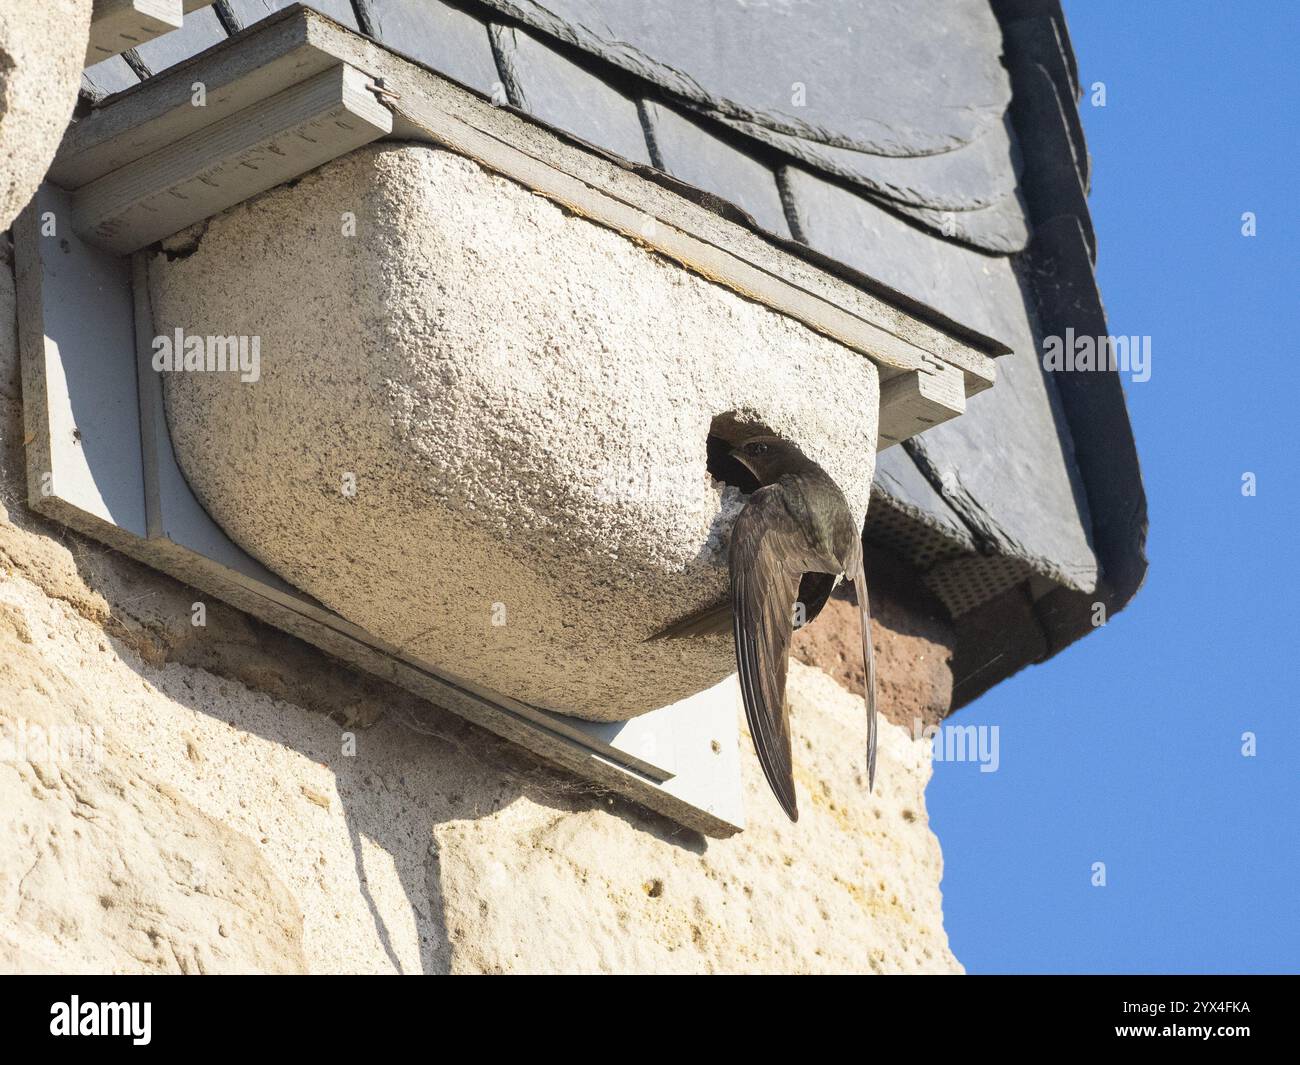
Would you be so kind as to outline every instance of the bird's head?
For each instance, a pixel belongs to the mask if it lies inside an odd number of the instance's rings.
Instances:
[[[808,463],[807,459],[796,445],[777,436],[764,434],[752,437],[731,450],[730,455],[750,470],[763,486],[772,483],[784,473],[793,472]]]

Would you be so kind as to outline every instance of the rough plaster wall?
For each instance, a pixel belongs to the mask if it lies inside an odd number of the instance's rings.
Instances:
[[[42,181],[61,140],[76,101],[89,33],[92,0],[0,0],[0,231],[7,229]]]
[[[942,927],[940,849],[927,823],[923,791],[930,774],[928,745],[884,723],[876,795],[869,796],[858,772],[862,703],[819,672],[794,664],[791,682],[801,822],[785,822],[750,755],[743,760],[750,828],[730,841],[709,841],[621,802],[594,795],[515,748],[213,601],[204,628],[189,624],[196,592],[32,514],[26,507],[11,275],[0,268],[0,811],[0,971],[455,971],[959,971]],[[33,725],[85,728],[101,742],[99,760],[23,758],[4,746]],[[341,755],[347,732],[355,734],[355,757]]]
[[[865,513],[874,464],[878,382],[871,362],[794,321],[735,295],[459,156],[417,145],[366,148],[212,220],[189,256],[155,258],[150,269],[157,332],[261,336],[261,379],[243,384],[231,373],[168,374],[168,414],[179,461],[201,501],[236,542],[292,583],[417,659],[527,701],[595,719],[625,719],[708,688],[734,669],[730,638],[644,644],[663,625],[726,595],[726,542],[740,499],[706,474],[706,440],[713,417],[733,410],[801,443],[841,484],[860,524]],[[346,212],[356,215],[356,236],[341,232]],[[348,472],[356,475],[355,497],[339,490]],[[505,604],[505,625],[493,625],[494,603]]]
[[[879,710],[891,721],[915,735],[928,726],[938,725],[951,711],[953,684],[951,664],[956,641],[951,622],[918,611],[914,600],[903,601],[881,593],[869,580]],[[863,693],[866,684],[855,600],[846,593],[842,599],[838,594],[829,601],[817,622],[796,632],[790,652],[803,663],[821,669],[850,692]]]

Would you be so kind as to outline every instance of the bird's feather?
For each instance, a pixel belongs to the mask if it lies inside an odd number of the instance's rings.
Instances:
[[[846,571],[846,578],[852,582],[859,609],[864,663],[865,684],[864,693],[868,722],[867,753],[869,790],[873,790],[877,756],[877,722],[875,666],[870,621],[870,607],[860,542],[856,554]]]
[[[739,679],[746,716],[764,775],[790,820],[798,820],[788,713],[785,698],[789,649],[793,628],[792,610],[808,551],[806,538],[784,504],[782,486],[772,485],[755,492],[735,523],[730,549],[730,566],[734,638]]]
[[[702,609],[675,621],[649,637],[646,641],[693,638],[730,633],[732,629],[732,605],[730,599]],[[829,599],[836,581],[835,575],[815,572],[802,574],[797,601],[804,605],[803,621],[796,629],[811,623],[820,613]]]

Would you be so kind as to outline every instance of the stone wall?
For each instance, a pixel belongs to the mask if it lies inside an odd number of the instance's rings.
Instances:
[[[88,41],[92,0],[0,0],[0,230],[7,229],[35,192],[56,152],[76,101]]]

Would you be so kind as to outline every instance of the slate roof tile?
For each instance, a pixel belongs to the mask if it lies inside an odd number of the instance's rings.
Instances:
[[[243,29],[263,19],[269,15],[292,5],[298,0],[223,0],[236,21],[236,29]],[[310,0],[307,5],[354,30],[360,29],[353,9],[352,0]]]
[[[1041,370],[1033,322],[1012,260],[937,241],[876,204],[818,174],[792,167],[786,173],[803,238],[814,247],[1013,347],[1014,353],[999,359],[997,386],[969,400],[967,415],[931,429],[906,446],[947,504],[972,529],[983,549],[1025,559],[1035,570],[1083,591],[1094,587],[1097,567],[1088,539],[1090,523],[1054,381]]]
[[[83,71],[81,93],[93,101],[123,90],[139,83],[140,78],[120,54],[96,63]]]
[[[204,7],[186,14],[181,27],[138,46],[134,51],[151,74],[157,74],[226,39],[228,35],[213,7]]]
[[[924,19],[890,0],[847,0],[831,5],[799,0],[783,5],[752,5],[736,0],[704,5],[692,0],[659,0],[655,4],[595,3],[590,0],[481,0],[483,4],[659,87],[678,102],[819,170],[856,182],[875,195],[900,203],[913,220],[947,239],[1002,253],[1022,250],[1029,236],[1022,202],[1016,190],[1018,154],[1006,120],[1010,84],[1000,59],[1001,33],[985,0],[958,0],[945,6],[942,18]],[[953,220],[946,212],[973,212]]]
[[[654,3],[581,0],[484,0],[488,6],[712,111],[801,137],[885,155],[911,156],[950,151],[969,143],[1002,120],[1010,93],[1008,77],[997,60],[1001,33],[986,0],[949,0],[940,18],[918,18],[913,7],[890,0],[794,0],[778,4],[756,4],[740,0],[658,0]]]
[[[1089,188],[1091,164],[1077,103],[1078,85],[1071,75],[1067,57],[1063,23],[1048,14],[1038,17],[1009,21],[1004,24],[1006,50],[1011,62],[1028,61],[1042,68],[1053,81],[1067,127],[1075,164],[1085,191]]]
[[[970,530],[920,470],[909,452],[904,447],[894,447],[878,454],[868,528],[868,538],[882,542],[907,559],[918,570],[926,570],[939,559],[977,551],[977,546]],[[881,508],[887,508],[898,513],[882,515]],[[918,524],[925,527],[924,532],[914,527]]]
[[[1008,62],[1016,77],[1018,90],[1013,99],[1011,112],[1025,160],[1024,192],[1032,223],[1036,224],[1064,214],[1074,215],[1084,227],[1090,257],[1095,261],[1096,243],[1087,202],[1087,173],[1086,150],[1080,159],[1069,115],[1078,120],[1075,100],[1061,96],[1049,70],[1034,58],[1034,50],[1014,48],[1008,52]]]
[[[761,228],[784,237],[791,236],[773,167],[736,146],[733,139],[725,139],[713,132],[702,122],[656,101],[643,101],[643,115],[647,121],[655,151],[655,164],[681,180],[718,195],[744,209]]]
[[[490,41],[486,23],[457,8],[427,0],[365,0],[360,6],[369,33],[392,49],[490,97],[494,95],[501,83]]]
[[[1019,159],[1006,120],[989,125],[982,134],[960,149],[932,155],[910,156],[886,156],[830,145],[772,130],[758,124],[721,117],[723,121],[751,137],[778,148],[813,167],[857,183],[893,201],[924,207],[961,211],[973,210],[990,206],[1015,193]]]
[[[631,161],[648,164],[651,160],[636,100],[521,28],[492,24],[491,38],[499,72],[513,105],[588,142]]]

